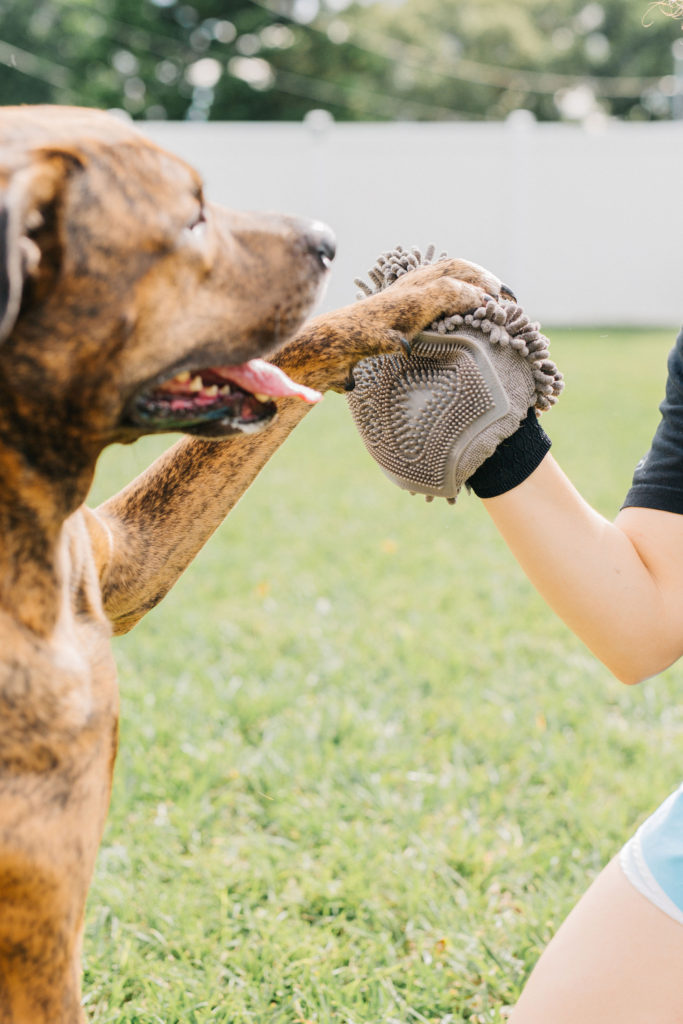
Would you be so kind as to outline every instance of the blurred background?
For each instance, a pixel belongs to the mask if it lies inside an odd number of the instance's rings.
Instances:
[[[351,3],[346,0],[198,0],[1,0],[0,11],[0,92],[3,102],[61,102],[122,108],[136,118],[187,120],[301,120],[314,108],[323,108],[338,121],[417,121],[500,120],[520,107],[532,111],[539,120],[589,121],[606,116],[639,121],[665,120],[681,115],[683,59],[680,25],[643,0],[588,2],[580,0],[413,0],[409,2]]]
[[[509,282],[536,316],[556,324],[676,324],[680,318],[676,244],[682,224],[671,181],[683,156],[683,23],[647,0],[470,0],[351,3],[339,0],[0,0],[0,100],[4,103],[69,103],[115,109],[139,121],[143,130],[200,167],[213,199],[241,208],[274,208],[328,220],[339,235],[339,258],[326,301],[327,307],[354,299],[353,283],[384,249],[400,244],[437,247],[490,266]]]
[[[90,900],[85,947],[85,1010],[91,1024],[293,1024],[500,1023],[545,943],[588,882],[665,792],[679,784],[683,727],[680,668],[635,689],[621,687],[544,608],[475,500],[425,505],[387,482],[362,447],[341,397],[332,395],[294,432],[162,605],[116,645],[122,696],[122,738],[111,811]],[[683,22],[640,0],[423,0],[362,4],[335,0],[0,0],[0,103],[80,103],[115,110],[202,171],[210,198],[238,208],[278,209],[327,220],[338,234],[339,251],[324,305],[347,303],[378,253],[397,244],[440,247],[495,269],[547,330],[568,388],[547,424],[557,457],[590,503],[612,516],[655,429],[673,331],[683,314],[680,284],[682,217],[678,183],[683,165]],[[142,471],[169,440],[163,437],[108,449],[100,462],[92,500],[100,501]]]

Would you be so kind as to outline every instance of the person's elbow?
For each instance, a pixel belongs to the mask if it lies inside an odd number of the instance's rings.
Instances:
[[[680,651],[673,652],[663,650],[635,651],[625,660],[623,651],[613,658],[605,658],[603,662],[617,680],[627,686],[633,686],[646,681],[660,674],[676,662],[681,655]]]
[[[658,674],[658,670],[650,671],[644,670],[635,672],[632,666],[622,667],[617,668],[607,665],[614,677],[620,682],[629,687],[637,685]]]

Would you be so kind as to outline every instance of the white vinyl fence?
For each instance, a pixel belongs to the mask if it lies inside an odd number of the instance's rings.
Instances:
[[[683,322],[683,212],[681,180],[683,169],[683,121],[646,124],[608,123],[594,130],[560,124],[538,124],[520,112],[505,123],[328,123],[322,116],[303,123],[150,123],[140,126],[150,137],[195,165],[203,174],[210,199],[241,209],[277,210],[327,221],[338,234],[338,257],[321,310],[348,303],[355,297],[354,277],[363,276],[380,252],[399,243],[424,248],[429,244],[487,266],[511,286],[529,314],[548,325],[677,325]]]

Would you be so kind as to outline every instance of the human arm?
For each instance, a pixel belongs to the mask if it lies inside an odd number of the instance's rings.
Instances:
[[[568,626],[623,683],[633,684],[660,672],[683,654],[683,516],[657,509],[634,507],[623,508],[613,523],[598,513],[583,499],[551,455],[546,455],[538,466],[521,484],[502,494],[482,500],[488,512],[533,585]]]

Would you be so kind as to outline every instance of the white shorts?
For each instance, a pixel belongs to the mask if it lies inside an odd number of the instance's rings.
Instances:
[[[683,924],[683,785],[680,786],[641,826],[620,852],[620,863],[627,878],[644,896],[679,923]]]

